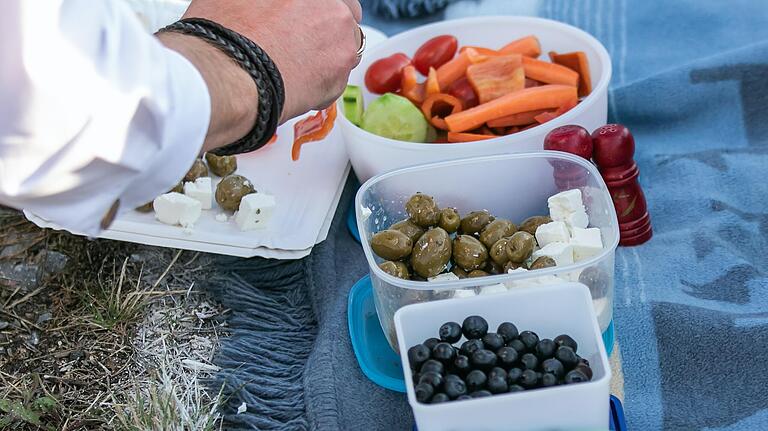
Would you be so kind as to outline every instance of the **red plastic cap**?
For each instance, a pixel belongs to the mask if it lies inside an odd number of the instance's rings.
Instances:
[[[609,124],[599,128],[592,133],[592,138],[594,150],[593,155],[596,164],[602,168],[613,167],[631,164],[633,160],[635,149],[635,145],[633,136],[625,126],[618,124]]]
[[[547,134],[544,140],[544,149],[566,152],[580,156],[588,160],[592,159],[593,151],[593,143],[588,131],[582,127],[577,125],[566,125],[554,129]]]

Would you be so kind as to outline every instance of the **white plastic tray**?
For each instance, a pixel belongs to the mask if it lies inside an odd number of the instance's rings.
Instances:
[[[277,202],[277,208],[269,229],[241,232],[233,221],[219,222],[215,216],[222,212],[214,204],[214,209],[204,212],[192,231],[178,227],[165,225],[155,220],[154,214],[144,214],[132,211],[121,214],[109,229],[102,233],[101,238],[245,257],[261,256],[270,258],[297,259],[308,255],[314,245],[325,240],[342,193],[350,167],[340,131],[337,126],[325,140],[303,145],[299,162],[290,160],[295,118],[278,128],[278,141],[253,153],[238,156],[238,173],[251,180],[258,191],[275,195]],[[180,17],[185,7],[184,1],[133,0],[128,2],[152,31]],[[370,47],[386,39],[383,33],[371,28],[364,28]],[[56,225],[25,211],[27,218],[41,227],[62,229]],[[221,179],[213,177],[214,185]]]

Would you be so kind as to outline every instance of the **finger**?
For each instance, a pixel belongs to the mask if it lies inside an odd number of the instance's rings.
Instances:
[[[342,0],[342,2],[346,4],[349,8],[351,12],[357,23],[360,23],[362,20],[362,7],[359,0]]]

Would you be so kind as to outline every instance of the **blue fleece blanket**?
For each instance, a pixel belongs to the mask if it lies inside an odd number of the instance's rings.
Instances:
[[[595,35],[612,53],[614,72],[609,107],[611,120],[626,124],[635,134],[641,177],[656,234],[649,244],[617,251],[615,317],[625,376],[625,409],[630,429],[768,430],[768,379],[765,365],[768,354],[768,174],[768,4],[762,0],[676,0],[477,0],[366,0],[366,22],[390,34],[431,21],[475,15],[504,14],[536,15],[571,23]],[[349,288],[367,269],[358,247],[344,229],[340,209],[328,240],[303,261],[290,263],[259,260],[222,260],[211,287],[232,310],[233,337],[225,341],[219,362],[224,368],[216,383],[225,383],[230,401],[225,411],[231,429],[407,430],[413,422],[404,396],[377,387],[364,378],[354,359],[346,328],[346,298]],[[355,186],[350,183],[340,208],[346,208]],[[247,403],[247,413],[233,414],[242,401]]]

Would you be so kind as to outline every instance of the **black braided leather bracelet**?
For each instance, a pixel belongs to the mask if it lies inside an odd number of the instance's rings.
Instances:
[[[232,143],[212,151],[216,155],[231,155],[249,152],[259,149],[269,141],[276,131],[283,107],[285,98],[284,85],[280,74],[275,64],[261,48],[249,39],[212,21],[199,18],[192,18],[178,21],[162,29],[161,31],[170,31],[199,37],[215,46],[234,60],[253,78],[258,90],[258,115],[254,125],[247,135]]]

